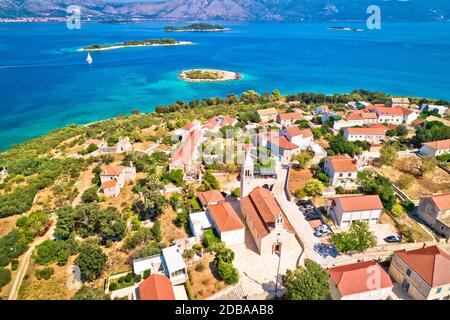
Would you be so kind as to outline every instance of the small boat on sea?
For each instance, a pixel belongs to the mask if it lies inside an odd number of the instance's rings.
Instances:
[[[93,60],[89,52],[86,59],[86,61],[88,64],[92,64]]]

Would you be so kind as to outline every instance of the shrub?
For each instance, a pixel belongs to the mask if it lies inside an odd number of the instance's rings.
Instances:
[[[394,204],[391,210],[391,212],[393,216],[398,218],[403,216],[405,213],[403,206],[402,206],[399,204]]]
[[[210,229],[205,230],[203,234],[204,238],[203,240],[206,248],[209,248],[216,244],[221,242],[221,241],[217,234],[215,230],[210,228]]]
[[[231,192],[231,196],[236,197],[240,197],[240,189],[238,188],[234,188]]]
[[[11,281],[11,271],[5,268],[0,268],[0,290]]]
[[[402,189],[408,189],[411,187],[415,180],[414,176],[410,175],[411,174],[403,173],[399,178],[397,182],[398,186]]]
[[[196,271],[201,272],[205,269],[205,265],[201,262],[198,264],[197,265],[195,269]]]
[[[49,267],[44,267],[46,268],[40,269],[35,271],[35,275],[36,279],[40,280],[42,279],[46,280],[50,279],[54,272],[53,268]]]
[[[139,283],[141,281],[142,277],[141,275],[135,275],[134,278],[134,282]]]
[[[15,259],[11,261],[11,270],[14,271],[18,269],[19,263],[17,259]]]
[[[228,263],[221,260],[220,259],[217,266],[218,270],[218,274],[220,278],[221,279],[226,283],[230,285],[233,284],[237,283],[239,280],[239,276],[238,272],[233,266],[231,263]]]
[[[99,197],[97,193],[98,189],[97,185],[84,191],[81,198],[83,203],[90,203],[97,202],[99,201]]]
[[[193,245],[192,248],[193,250],[200,251],[203,247],[203,245],[199,243],[197,243]]]
[[[323,191],[323,187],[324,187],[322,182],[316,179],[311,179],[305,183],[304,192],[309,196],[317,196],[321,195]]]
[[[127,274],[124,279],[126,283],[127,281],[128,283],[132,281],[133,281],[133,275],[131,272]]]
[[[56,262],[60,265],[64,265],[67,263],[69,255],[69,251],[66,244],[66,241],[62,240],[47,240],[37,246],[36,251],[36,255],[35,259],[36,263],[42,265],[46,265],[50,263]]]
[[[415,206],[413,202],[409,200],[405,200],[401,202],[401,204],[405,210],[409,212],[414,210]]]
[[[366,222],[356,221],[351,224],[349,232],[342,232],[331,235],[331,239],[334,244],[339,252],[357,251],[361,252],[367,249],[375,246],[377,242],[374,234],[370,231],[369,226]]]
[[[147,270],[145,270],[144,273],[143,278],[146,279],[149,277],[150,277],[151,273],[151,270],[149,269]]]
[[[112,291],[117,290],[118,288],[118,284],[115,282],[111,282],[113,283],[110,283],[109,289]]]

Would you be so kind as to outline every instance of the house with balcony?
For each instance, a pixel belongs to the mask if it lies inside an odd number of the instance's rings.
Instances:
[[[336,156],[332,156],[325,158],[324,166],[323,170],[326,175],[330,178],[329,182],[331,186],[336,187],[352,188],[356,187],[357,175],[358,171],[356,163],[356,160],[351,159],[348,155],[338,155]]]
[[[389,270],[389,274],[396,282],[400,284],[403,290],[411,297],[416,300],[450,300],[450,256],[448,252],[436,245],[428,247],[407,251],[405,250],[395,251],[393,255]]]

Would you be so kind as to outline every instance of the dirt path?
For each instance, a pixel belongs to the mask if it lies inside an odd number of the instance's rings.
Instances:
[[[37,239],[31,244],[29,248],[23,256],[22,262],[19,267],[8,297],[8,300],[16,300],[18,295],[19,290],[29,265],[31,255],[36,247],[37,246],[46,240],[52,238],[56,224],[56,220],[54,216],[52,216],[53,223],[47,232],[44,236]]]

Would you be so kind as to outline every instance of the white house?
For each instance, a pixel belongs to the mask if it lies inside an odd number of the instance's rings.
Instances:
[[[261,120],[261,122],[264,122],[275,121],[278,114],[278,112],[276,108],[268,108],[266,109],[261,109],[256,111],[259,116]]]
[[[213,205],[208,206],[207,211],[213,226],[217,232],[222,241],[228,246],[236,245],[245,243],[245,226],[229,202],[220,203]]]
[[[434,195],[421,197],[417,212],[420,217],[424,221],[430,226],[438,233],[443,236],[449,241],[450,239],[450,192],[445,194],[436,194]]]
[[[437,156],[450,153],[450,139],[446,139],[448,140],[443,140],[424,143],[423,143],[421,148],[420,150],[420,154],[424,156]]]
[[[125,183],[130,181],[134,181],[136,177],[136,168],[130,163],[131,167],[109,165],[104,168],[100,174],[101,185],[98,193],[103,194],[109,197],[114,197],[118,196]]]
[[[329,279],[330,296],[334,300],[387,300],[392,291],[393,285],[389,275],[375,260],[370,261],[359,262],[351,264],[335,267],[328,269]]]
[[[449,114],[449,109],[447,106],[441,105],[422,104],[420,110],[421,112],[427,110],[428,112],[432,112],[434,111],[441,115],[445,115]]]
[[[378,195],[365,195],[363,196],[345,197],[335,198],[329,201],[325,206],[329,215],[338,227],[347,227],[354,221],[362,221],[371,224],[375,224],[379,222],[379,218],[384,209],[381,201]]]
[[[206,229],[212,228],[212,224],[206,212],[202,211],[203,212],[199,212],[191,213],[189,216],[190,228],[193,234],[197,241],[199,241],[202,239],[203,233]]]
[[[310,129],[301,129],[297,126],[290,126],[285,128],[281,131],[281,135],[286,137],[290,142],[295,144],[297,145],[302,149],[306,149],[311,143],[314,139],[314,138],[313,134]]]
[[[386,139],[386,132],[389,130],[385,127],[371,127],[367,128],[366,127],[362,128],[344,128],[344,138],[348,141],[365,141],[371,143],[377,143]]]
[[[357,177],[357,169],[356,162],[347,156],[345,155],[339,155],[325,158],[324,167],[324,171],[330,179],[330,185],[334,187],[342,186],[343,187],[354,187]]]

